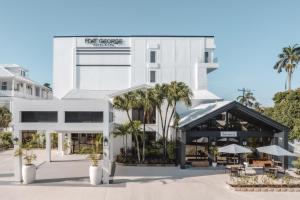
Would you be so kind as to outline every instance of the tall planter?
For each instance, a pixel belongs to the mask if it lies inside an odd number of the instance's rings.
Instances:
[[[36,166],[33,164],[29,165],[23,165],[22,168],[22,175],[23,183],[25,184],[29,184],[34,182],[36,177]]]
[[[100,184],[102,176],[102,171],[100,166],[90,166],[89,170],[90,184],[92,185],[96,185]]]

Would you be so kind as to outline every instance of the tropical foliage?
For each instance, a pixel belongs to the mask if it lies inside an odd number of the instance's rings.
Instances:
[[[173,81],[169,84],[157,84],[152,88],[142,89],[134,91],[129,92],[121,95],[114,98],[113,103],[115,109],[124,111],[126,113],[129,122],[125,124],[116,127],[115,136],[120,136],[125,137],[129,134],[133,136],[137,153],[138,161],[145,161],[146,150],[145,143],[145,139],[146,125],[151,116],[156,109],[158,112],[159,119],[163,144],[163,155],[165,159],[167,159],[169,150],[168,149],[168,145],[169,131],[171,126],[175,126],[178,122],[178,115],[175,108],[178,102],[182,102],[187,106],[191,105],[191,101],[192,93],[189,87],[185,83]],[[133,109],[143,109],[143,117],[141,121],[133,121],[130,112]],[[142,145],[142,160],[140,154],[140,140]],[[127,138],[126,138],[125,151],[125,157],[127,154]],[[140,129],[141,124],[143,125],[143,130]]]
[[[254,109],[259,112],[263,112],[263,108],[262,108],[260,103],[258,102],[254,96],[253,92],[244,90],[243,94],[237,97],[237,101],[242,104],[250,108]]]
[[[25,162],[25,165],[32,165],[32,162],[37,159],[36,154],[33,153],[32,148],[32,144],[33,143],[29,142],[25,144],[21,144],[18,146],[20,147],[15,150],[14,155],[15,157],[20,156],[22,156]]]
[[[5,107],[0,107],[0,127],[3,128],[7,128],[12,119],[10,111]]]
[[[284,69],[287,73],[287,78],[288,86],[288,90],[291,90],[291,84],[292,76],[296,67],[300,60],[300,48],[297,44],[293,46],[284,47],[282,50],[282,54],[281,52],[278,56],[279,59],[274,66],[274,69],[277,70],[278,73],[281,73]]]
[[[0,149],[7,149],[11,147],[12,147],[13,143],[12,138],[12,133],[10,132],[0,132]]]
[[[274,103],[274,106],[269,108],[265,108],[264,113],[264,114],[285,125],[290,128],[291,132],[290,132],[289,136],[291,140],[296,139],[300,139],[300,88],[298,89],[284,92],[280,92],[276,93],[273,99]]]

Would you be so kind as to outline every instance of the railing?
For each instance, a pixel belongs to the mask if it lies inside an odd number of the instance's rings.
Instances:
[[[216,57],[212,59],[211,58],[207,59],[204,59],[204,63],[218,63],[218,58]],[[201,61],[201,59],[199,58],[200,63]]]
[[[51,98],[52,94],[51,96],[49,93],[48,98],[43,97],[25,93],[20,91],[14,91],[14,92],[11,90],[0,90],[0,97],[17,97],[31,99],[47,99]]]

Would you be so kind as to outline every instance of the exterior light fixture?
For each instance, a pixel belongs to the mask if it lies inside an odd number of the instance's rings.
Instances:
[[[243,145],[246,146],[247,145],[247,141],[245,140],[243,140]]]
[[[104,141],[104,146],[108,146],[108,140],[105,136]]]
[[[16,145],[18,144],[19,138],[18,137],[14,137],[13,140],[13,144]]]
[[[214,146],[217,144],[215,143],[217,142],[213,141],[210,143]]]

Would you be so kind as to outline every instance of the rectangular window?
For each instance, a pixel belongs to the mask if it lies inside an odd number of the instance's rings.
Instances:
[[[155,83],[156,81],[156,71],[150,71],[150,83]]]
[[[209,62],[209,52],[205,52],[205,57],[204,62],[207,63]]]
[[[96,123],[103,122],[103,112],[98,112],[80,111],[66,111],[65,114],[65,123]]]
[[[35,94],[38,98],[40,95],[40,89],[41,88],[37,87],[35,89]]]
[[[144,116],[144,112],[142,108],[140,109],[132,109],[132,120],[142,121],[141,122],[143,123]],[[146,124],[155,124],[156,122],[156,111],[155,109],[150,113],[148,113],[148,115],[145,120]]]
[[[57,122],[58,120],[58,116],[57,111],[22,111],[21,114],[21,122]]]
[[[2,82],[1,89],[3,90],[7,90],[7,82]]]
[[[156,51],[150,51],[150,63],[156,63]]]

